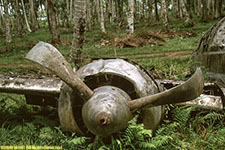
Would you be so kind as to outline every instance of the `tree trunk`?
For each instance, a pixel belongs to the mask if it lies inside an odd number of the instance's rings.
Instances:
[[[143,4],[144,6],[143,1],[144,0],[140,1],[139,2],[139,10],[140,14],[139,21],[142,22],[144,18],[144,15],[143,17],[144,13]]]
[[[155,17],[156,21],[159,21],[158,6],[158,3],[157,2],[158,0],[154,0],[155,2]]]
[[[100,0],[96,0],[96,7],[98,15],[98,21],[100,24],[101,20],[101,15],[100,4]]]
[[[112,0],[108,0],[108,4],[109,2],[108,7],[108,18],[110,23],[112,23]]]
[[[52,33],[51,24],[49,11],[48,0],[45,0],[45,9],[47,17],[48,23],[48,27],[50,32]]]
[[[212,2],[212,16],[214,16],[215,12],[215,0],[210,1]]]
[[[148,6],[149,10],[148,23],[150,27],[153,23],[152,10],[152,0],[148,0]]]
[[[176,0],[172,0],[171,2],[172,8],[172,16],[177,18],[178,17],[177,12],[178,12],[177,9],[177,1]]]
[[[3,34],[4,33],[4,29],[3,25],[2,21],[3,23],[2,19],[2,15],[0,11],[0,34]]]
[[[100,10],[100,25],[101,31],[102,33],[106,33],[105,29],[105,25],[104,21],[105,23],[104,18],[104,11],[103,4],[103,0],[99,0],[100,4],[99,2]]]
[[[5,32],[3,25],[4,27],[3,22],[3,13],[5,12],[0,11],[0,34],[4,34],[4,30]],[[4,5],[1,0],[0,1],[0,5],[4,6],[2,5]]]
[[[33,31],[36,31],[34,30],[38,29],[38,27],[37,18],[35,14],[34,5],[35,1],[31,0],[29,0],[30,8],[31,18],[32,26],[31,26]]]
[[[221,19],[223,16],[223,0],[219,0],[219,15]]]
[[[83,62],[82,61],[81,56],[81,50],[83,46],[85,38],[85,28],[86,22],[85,24],[86,18],[86,1],[84,0],[76,0],[75,3],[74,20],[74,31],[73,35],[72,46],[70,52],[70,60],[78,69],[79,67],[79,63]]]
[[[20,13],[19,4],[18,0],[15,1],[16,8],[15,13],[16,11],[16,18],[17,30],[17,34],[20,35],[21,35],[22,29],[21,23],[20,20],[20,14],[19,16]]]
[[[27,17],[25,8],[24,3],[24,2],[25,1],[21,0],[23,11],[26,24],[26,26],[29,32],[32,32],[30,28],[30,25],[29,25]]]
[[[199,10],[198,9],[198,0],[195,0],[194,3],[194,14],[196,14],[197,15]]]
[[[183,10],[184,18],[185,16],[185,20],[186,24],[187,22],[191,22],[189,21],[191,20],[188,12],[187,11],[186,4],[185,6],[184,0],[180,0],[181,9]]]
[[[183,18],[183,12],[180,0],[178,0],[178,8],[179,14],[179,18]]]
[[[128,14],[127,18],[128,24],[128,35],[130,35],[134,33],[134,0],[128,0]]]
[[[73,0],[70,0],[70,10],[69,21],[71,22],[73,15]]]
[[[70,11],[70,4],[69,0],[66,0],[66,27],[70,27],[70,23],[71,23],[69,19]]]
[[[114,23],[115,22],[116,14],[115,2],[116,1],[112,0],[112,23]]]
[[[208,15],[207,13],[208,16],[211,15],[212,11],[211,7],[212,3],[212,1],[211,0],[207,0],[207,5]]]
[[[87,25],[87,30],[91,30],[91,5],[90,0],[86,0],[87,12],[87,24],[86,27]]]
[[[98,13],[98,11],[99,13],[97,4],[98,2],[97,1],[99,0],[93,0],[92,7],[93,8],[92,11],[92,22],[94,27],[97,21],[97,24],[99,21],[98,18],[99,20],[98,15],[99,17]]]
[[[118,19],[117,22],[118,20],[119,27],[121,27],[123,23],[123,0],[116,0],[116,5],[117,15],[116,15]]]
[[[52,0],[48,0],[48,6],[50,23],[51,27],[52,39],[51,43],[54,45],[59,44],[61,43],[60,39],[60,35],[58,33],[57,25],[56,16],[56,12],[54,6],[54,4]]]
[[[202,14],[202,10],[201,6],[202,4],[201,0],[197,0],[198,4],[197,5],[197,16],[200,16]]]
[[[166,5],[166,0],[161,0],[161,8],[162,14],[161,12],[162,16],[163,26],[162,30],[166,32],[168,31],[168,9]]]
[[[214,6],[215,11],[214,18],[218,18],[219,16],[219,2],[218,1],[220,0],[215,0],[215,6],[214,4],[215,8]]]
[[[187,4],[186,8],[189,15],[190,19],[192,19],[192,15],[194,8],[193,3],[195,2],[191,0],[185,0],[183,1],[187,3]]]
[[[8,7],[9,3],[8,0],[4,0],[4,4],[5,16],[5,26],[6,32],[5,30],[6,38],[6,51],[10,51],[11,49],[11,45],[12,39],[10,29],[10,23],[9,16]]]
[[[207,21],[208,18],[207,13],[208,15],[207,5],[207,1],[206,0],[202,0],[202,6],[203,4],[202,13],[202,21]]]

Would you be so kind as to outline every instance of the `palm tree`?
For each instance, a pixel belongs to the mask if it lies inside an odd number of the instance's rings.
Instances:
[[[128,15],[127,19],[128,23],[128,34],[130,35],[134,33],[134,0],[128,0]]]
[[[52,35],[52,42],[50,43],[55,44],[59,44],[61,43],[60,39],[60,35],[58,33],[57,25],[56,16],[56,12],[53,1],[51,0],[47,0],[48,2],[48,8],[49,14],[50,26],[52,27],[50,27]]]
[[[7,48],[6,46],[6,51],[10,51],[11,47],[10,49],[11,45],[10,47],[12,40],[10,29],[10,22],[9,18],[8,5],[8,3],[9,5],[8,0],[4,0],[4,4],[5,16],[5,22],[6,36],[6,42]]]
[[[73,36],[72,45],[70,52],[70,61],[77,67],[79,67],[78,63],[82,62],[81,61],[81,50],[83,46],[85,38],[85,34],[86,18],[86,0],[76,0],[75,3],[74,20],[74,32]]]

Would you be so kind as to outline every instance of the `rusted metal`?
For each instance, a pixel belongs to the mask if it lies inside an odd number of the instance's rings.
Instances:
[[[223,110],[222,97],[220,96],[209,95],[201,94],[200,96],[193,100],[186,102],[182,103],[178,103],[178,105],[183,105],[198,106],[200,108],[210,110],[214,110],[221,111]]]
[[[87,100],[93,95],[93,91],[83,83],[81,79],[76,76],[71,67],[65,59],[61,54],[55,47],[50,44],[42,42],[37,43],[26,56],[26,58],[39,64],[53,72],[57,75],[72,88],[85,100]]]
[[[131,99],[135,99],[141,97],[154,94],[160,92],[161,87],[142,69],[138,65],[134,65],[122,59],[101,59],[92,62],[86,65],[81,68],[76,72],[77,76],[81,79],[93,90],[99,87],[106,86],[113,86],[119,88],[128,94]],[[70,97],[64,97],[62,96],[59,100],[60,103],[58,108],[60,112],[65,112],[70,113],[64,108],[60,107],[61,104],[68,105],[70,104],[65,101],[77,102],[81,102],[79,103],[73,104],[74,118],[78,124],[80,128],[84,133],[88,134],[88,131],[82,119],[80,119],[82,112],[82,105],[84,105],[81,100],[79,96],[70,93],[69,93],[63,95],[70,95]],[[145,128],[151,129],[155,130],[159,124],[163,117],[163,110],[164,112],[163,106],[153,107],[147,108],[142,110],[143,116],[143,121]],[[113,132],[108,130],[107,132],[101,134],[107,134]],[[63,121],[63,117],[59,114],[59,118]],[[67,129],[72,128],[68,124]],[[123,125],[121,123],[121,127],[124,127],[125,122]],[[64,88],[69,88],[66,84]],[[93,131],[96,133],[100,133],[101,132]],[[124,120],[128,120],[125,117]],[[149,116],[154,116],[150,118]]]
[[[13,76],[5,75],[0,75],[0,92],[10,93],[25,94],[33,95],[46,96],[53,96],[58,97],[60,93],[60,89],[62,85],[62,81],[60,79],[56,78],[45,77],[43,78],[32,78],[28,76],[17,77]]]
[[[201,39],[198,47],[193,53],[191,57],[191,58],[193,62],[193,67],[200,66],[204,66],[206,69],[206,75],[212,79],[216,80],[225,87],[225,39],[224,41],[225,36],[224,32],[225,24],[225,17],[224,17],[209,29]]]
[[[198,68],[193,76],[188,80],[184,83],[178,86],[171,89],[157,94],[151,95],[134,100],[129,102],[128,104],[131,110],[132,109],[136,109],[148,106],[152,106],[163,105],[167,104],[178,103],[192,100],[196,98],[202,93],[204,85],[203,76],[202,72],[200,68]]]
[[[110,86],[103,86],[94,90],[94,94],[91,99],[87,101],[84,105],[82,109],[82,117],[86,126],[87,126],[88,130],[92,132],[93,134],[101,136],[108,136],[113,133],[117,132],[127,127],[128,126],[128,122],[131,118],[132,116],[129,108],[127,103],[131,100],[128,94],[122,90],[116,87]]]
[[[6,75],[0,75],[0,92],[5,93],[14,93],[27,95],[26,96],[27,103],[31,104],[42,105],[51,105],[55,106],[56,104],[56,100],[59,96],[61,87],[63,82],[58,78],[53,78],[44,76],[40,77],[29,75],[24,76]],[[182,105],[196,105],[205,109],[212,109],[221,110],[225,105],[222,103],[225,102],[225,88],[223,88],[219,87],[216,83],[204,83],[204,88],[203,93],[205,94],[200,95],[196,100],[190,101],[186,103],[182,103]],[[167,89],[169,89],[181,84],[185,82],[183,81],[165,80],[156,80],[157,82]],[[43,103],[43,98],[45,103],[46,104],[41,104]],[[216,101],[216,106],[215,104]]]
[[[126,128],[134,110],[139,109],[142,113],[143,122],[145,128],[155,131],[163,117],[164,111],[164,104],[183,102],[191,100],[197,97],[201,94],[203,87],[203,76],[201,70],[197,68],[196,72],[189,80],[182,84],[169,90],[162,92],[163,88],[142,68],[138,64],[133,64],[121,59],[109,59],[105,60],[101,59],[88,64],[81,68],[75,73],[57,49],[48,43],[40,42],[27,54],[26,58],[38,63],[57,74],[62,80],[66,82],[63,86],[61,90],[58,105],[58,113],[62,129],[75,132],[81,135],[88,135],[93,134],[101,136],[107,136]]]

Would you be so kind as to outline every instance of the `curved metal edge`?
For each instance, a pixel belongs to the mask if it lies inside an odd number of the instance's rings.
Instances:
[[[178,86],[166,91],[156,94],[140,98],[132,101],[128,103],[129,106],[131,110],[134,109],[138,109],[149,106],[155,106],[168,104],[184,102],[187,101],[192,100],[197,97],[202,93],[204,85],[204,78],[202,72],[200,68],[197,68],[195,74],[188,80],[184,83]]]
[[[76,72],[79,77],[84,81],[85,77],[99,74],[112,74],[117,75],[131,82],[135,87],[136,93],[140,96],[138,97],[142,97],[155,94],[164,90],[160,85],[158,82],[154,82],[152,78],[137,64],[133,62],[129,62],[125,60],[121,59],[100,59],[92,62],[86,65],[81,68]],[[163,118],[164,114],[164,106],[156,106],[154,107],[149,107],[142,110],[144,127],[147,129],[152,129],[154,133]]]

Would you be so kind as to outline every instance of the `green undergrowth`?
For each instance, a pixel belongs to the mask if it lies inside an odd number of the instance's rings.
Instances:
[[[42,107],[27,104],[24,96],[15,94],[6,94],[0,93],[0,145],[36,145],[61,146],[66,150],[94,149],[103,150],[133,150],[137,149],[150,150],[194,150],[214,150],[225,149],[225,115],[224,110],[221,112],[206,110],[194,107],[180,107],[172,105],[166,107],[166,116],[162,123],[153,137],[151,130],[144,129],[143,124],[137,121],[140,114],[135,115],[133,119],[129,122],[129,126],[125,130],[105,139],[98,137],[95,138],[79,136],[73,133],[66,133],[62,132],[57,113],[57,108],[48,106]],[[84,64],[96,58],[123,58],[130,59],[137,62],[145,68],[150,74],[156,78],[164,79],[185,80],[192,74],[190,70],[190,61],[189,56],[193,50],[197,48],[199,40],[209,28],[216,20],[205,23],[201,23],[194,19],[194,26],[190,28],[185,27],[182,21],[178,21],[175,19],[171,19],[169,25],[171,31],[193,32],[197,35],[193,37],[176,36],[173,38],[165,38],[165,42],[156,43],[155,45],[144,45],[140,47],[124,48],[117,48],[113,45],[101,46],[102,41],[110,41],[116,38],[124,38],[126,35],[126,27],[119,28],[115,25],[106,25],[107,34],[100,33],[98,25],[86,33],[86,41],[83,48],[82,60]],[[12,50],[9,52],[2,52],[5,48],[5,39],[0,39],[0,74],[19,74],[23,73],[43,74],[43,70],[35,64],[23,58],[34,45],[40,41],[51,42],[51,36],[47,28],[44,28],[32,33],[28,33],[20,37],[13,37]],[[63,43],[56,46],[65,57],[68,61],[70,47],[73,35],[72,29],[60,28],[60,36]],[[147,32],[159,32],[162,24],[159,21],[150,27],[146,22],[136,24],[135,34],[139,34]]]
[[[138,149],[149,150],[165,150],[169,149],[178,150],[194,150],[192,149],[201,150],[201,149],[208,150],[221,150],[225,148],[225,112],[219,112],[206,110],[195,107],[185,106],[180,107],[173,105],[166,106],[166,115],[161,125],[156,131],[155,135],[153,135],[151,130],[145,130],[143,124],[137,121],[140,113],[137,113],[129,123],[128,127],[124,130],[107,138],[95,137],[95,138],[80,136],[73,133],[66,133],[62,132],[57,117],[57,109],[50,107],[45,107],[43,108],[36,106],[26,104],[24,96],[13,94],[0,94],[0,113],[1,118],[0,127],[0,145],[31,145],[42,146],[46,145],[51,146],[61,146],[66,150],[96,149],[101,150],[134,150]]]
[[[174,38],[168,38],[162,37],[166,42],[157,42],[153,45],[143,45],[139,47],[123,48],[117,48],[114,44],[103,46],[101,44],[102,41],[112,41],[116,38],[120,39],[126,37],[126,26],[122,26],[120,29],[115,23],[114,25],[106,24],[106,34],[101,33],[99,26],[94,26],[91,30],[86,32],[86,40],[83,48],[82,55],[82,65],[83,65],[89,62],[93,59],[100,58],[123,58],[130,59],[134,61],[139,62],[148,70],[154,66],[158,70],[162,70],[166,76],[161,76],[162,78],[179,79],[184,79],[183,75],[171,75],[171,68],[176,67],[179,62],[180,64],[180,59],[185,60],[187,64],[189,60],[188,56],[197,48],[199,40],[208,29],[211,26],[216,22],[216,20],[212,20],[206,23],[199,22],[199,20],[194,20],[194,26],[189,28],[185,27],[182,21],[172,18],[169,24],[170,32],[188,32],[196,34],[196,36],[186,37],[182,35],[175,35]],[[0,73],[8,74],[9,72],[14,74],[27,73],[42,73],[43,70],[35,64],[25,59],[24,57],[33,46],[40,41],[51,42],[51,35],[47,27],[31,33],[27,33],[21,36],[16,36],[16,33],[13,37],[13,43],[11,44],[12,50],[9,52],[3,52],[5,49],[5,39],[1,37],[0,42],[1,45],[0,50]],[[72,42],[73,32],[73,28],[59,28],[60,37],[61,37],[62,44],[56,46],[61,53],[69,60],[70,46]],[[136,23],[135,34],[140,35],[147,33],[152,33],[156,34],[160,32],[162,24],[161,22],[157,22],[150,26],[147,25],[147,22]],[[171,58],[168,53],[172,53],[181,52],[180,56],[185,55],[179,59],[174,59],[172,55]],[[162,68],[167,61],[170,64],[175,64],[168,68]],[[186,74],[187,70],[186,68],[183,72],[178,71],[179,74],[182,73]],[[183,67],[188,67],[188,65],[183,65],[186,63],[182,62]],[[176,76],[182,76],[180,78]],[[178,68],[179,71],[179,65]]]

